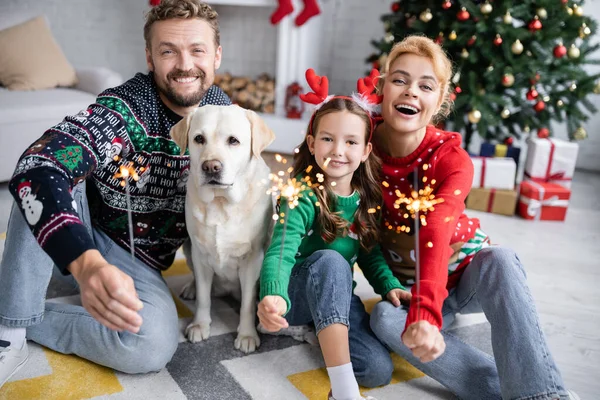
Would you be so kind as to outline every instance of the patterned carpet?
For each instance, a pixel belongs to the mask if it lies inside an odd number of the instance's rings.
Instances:
[[[205,342],[194,344],[185,341],[182,334],[178,350],[166,369],[158,373],[139,375],[126,375],[91,363],[77,357],[59,354],[30,342],[30,358],[26,366],[0,390],[0,400],[41,399],[47,400],[88,399],[244,399],[268,400],[279,399],[326,399],[330,387],[319,348],[290,338],[261,335],[261,346],[255,353],[245,355],[233,347],[238,319],[238,304],[231,298],[215,298],[213,302],[211,338]],[[362,392],[382,400],[403,398],[408,399],[452,399],[452,395],[436,382],[421,373],[399,357],[395,357],[395,372],[391,385]],[[454,334],[490,353],[489,325],[479,317],[454,330]],[[192,277],[180,253],[174,265],[164,275],[174,294]],[[79,302],[78,296],[57,279],[52,279],[47,298],[59,302]],[[379,300],[358,269],[356,276],[358,283],[357,291],[369,310]],[[192,304],[175,297],[182,332],[192,316]],[[1,236],[0,251],[4,240]]]

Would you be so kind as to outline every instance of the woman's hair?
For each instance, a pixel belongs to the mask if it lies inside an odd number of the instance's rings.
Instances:
[[[364,163],[363,161],[353,174],[351,185],[359,194],[360,202],[354,217],[354,223],[359,242],[364,249],[368,251],[379,241],[378,222],[380,207],[383,199],[379,180],[379,173],[381,166],[381,160],[372,152]],[[331,183],[326,180],[322,183],[318,182],[317,174],[327,175],[318,165],[310,151],[305,139],[294,156],[294,166],[291,176],[309,177],[313,186],[313,190],[320,204],[320,211],[317,216],[321,229],[321,234],[329,244],[338,236],[346,236],[348,232],[347,222],[339,214],[332,211],[335,207],[336,197],[331,187]],[[319,124],[323,116],[336,112],[347,111],[360,117],[365,123],[365,143],[370,139],[372,121],[368,113],[355,102],[348,98],[334,97],[317,110],[307,130],[307,135],[316,136]],[[323,190],[319,189],[319,185],[323,185]],[[369,213],[369,209],[378,211]]]
[[[429,38],[423,36],[411,35],[394,45],[382,67],[382,76],[385,77],[391,66],[400,56],[407,53],[425,57],[431,60],[434,72],[438,80],[440,87],[440,92],[441,106],[439,112],[432,117],[434,124],[439,122],[448,116],[452,107],[452,101],[450,98],[451,87],[450,82],[452,75],[452,63],[442,47]],[[379,91],[382,91],[385,79],[380,79]]]
[[[146,48],[151,49],[151,28],[154,23],[158,21],[173,19],[200,19],[206,21],[212,28],[214,35],[214,41],[217,48],[220,44],[220,32],[217,12],[209,5],[199,0],[162,0],[160,4],[150,9],[146,15],[146,21],[144,27],[144,37],[146,44]]]

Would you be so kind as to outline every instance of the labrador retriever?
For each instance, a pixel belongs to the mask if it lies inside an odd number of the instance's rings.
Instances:
[[[188,148],[190,157],[190,171],[188,179],[185,209],[187,229],[190,237],[190,245],[184,248],[187,260],[191,264],[195,279],[184,290],[183,297],[196,298],[196,307],[194,319],[187,327],[185,333],[189,341],[193,343],[208,339],[210,333],[211,290],[216,295],[229,293],[241,300],[240,319],[235,348],[247,353],[252,352],[261,344],[255,326],[256,309],[256,289],[264,254],[269,244],[274,211],[272,198],[265,192],[270,171],[260,154],[274,139],[274,134],[256,113],[236,106],[219,106],[207,105],[197,109],[174,126],[170,135],[183,152]]]

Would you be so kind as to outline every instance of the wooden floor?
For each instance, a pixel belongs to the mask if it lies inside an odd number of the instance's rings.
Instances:
[[[528,279],[552,353],[563,375],[567,387],[576,391],[583,400],[600,399],[600,179],[600,175],[578,171],[575,176],[570,207],[565,222],[538,222],[526,221],[517,217],[506,217],[480,212],[468,211],[469,215],[480,218],[483,228],[491,237],[494,242],[510,247],[516,250],[528,273]],[[5,231],[12,200],[7,190],[7,185],[3,183],[0,187],[0,231]],[[292,161],[290,156],[285,167],[277,163],[272,154],[265,154],[265,159],[275,171],[287,169]]]

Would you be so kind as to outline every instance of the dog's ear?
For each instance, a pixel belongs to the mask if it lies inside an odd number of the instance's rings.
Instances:
[[[181,155],[185,155],[184,154],[187,148],[188,142],[188,134],[192,118],[193,118],[194,112],[192,112],[185,117],[171,128],[170,135],[175,142],[181,149]]]
[[[262,118],[258,116],[255,112],[250,110],[246,110],[246,115],[250,122],[251,127],[252,149],[253,155],[260,159],[262,152],[268,145],[272,143],[275,138],[273,131],[268,127]]]

